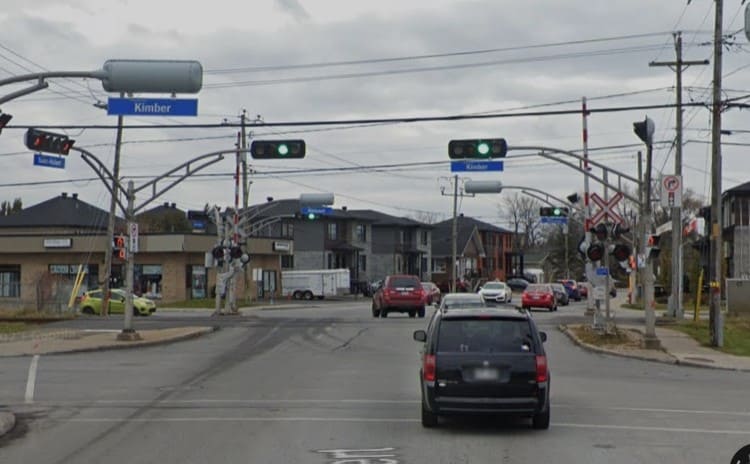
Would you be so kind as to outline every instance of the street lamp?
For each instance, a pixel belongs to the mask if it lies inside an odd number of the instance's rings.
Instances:
[[[653,142],[653,136],[655,129],[654,121],[647,117],[643,121],[633,123],[634,133],[646,144],[646,172],[643,184],[645,192],[639,206],[641,219],[640,224],[642,238],[652,230],[651,189]],[[642,269],[643,302],[646,318],[645,336],[643,341],[645,348],[658,349],[660,344],[655,332],[655,314],[654,281],[652,259],[646,255],[646,240],[642,240],[641,250],[645,260],[645,264]]]

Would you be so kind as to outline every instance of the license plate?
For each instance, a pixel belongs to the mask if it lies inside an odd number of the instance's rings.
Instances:
[[[474,378],[477,380],[495,380],[499,378],[499,373],[497,369],[493,368],[476,368],[474,371]]]

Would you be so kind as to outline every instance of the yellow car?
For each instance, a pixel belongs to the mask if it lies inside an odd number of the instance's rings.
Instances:
[[[83,314],[97,315],[101,314],[103,291],[102,289],[96,289],[84,293],[80,301],[80,309]],[[156,311],[156,305],[154,301],[150,299],[133,295],[133,314],[137,316],[148,316]],[[109,311],[110,314],[122,314],[124,311],[126,294],[124,290],[120,289],[112,289],[110,298]]]

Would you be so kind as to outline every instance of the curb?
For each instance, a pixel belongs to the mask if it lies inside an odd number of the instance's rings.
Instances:
[[[16,423],[16,419],[14,414],[10,412],[0,412],[0,438],[11,431],[12,431]]]
[[[588,344],[578,339],[570,330],[566,325],[559,325],[558,329],[570,338],[576,345],[589,351],[616,356],[647,361],[690,367],[739,372],[750,372],[750,369],[721,366],[686,360],[682,360],[676,357],[672,354],[666,351],[662,351],[674,359],[670,361],[662,360],[634,354],[630,354],[618,351],[610,350],[600,347]]]
[[[114,345],[116,344],[86,347],[71,349],[64,349],[43,354],[49,356],[78,353],[117,350],[133,349],[163,345],[184,341],[203,336],[220,330],[220,326],[213,326],[211,327],[205,327],[198,331],[165,339],[158,340],[137,342],[131,345],[126,344]],[[19,354],[5,357],[22,357],[29,356],[29,354]]]
[[[650,357],[634,354],[629,354],[592,345],[581,341],[570,331],[568,327],[564,325],[561,325],[557,328],[566,335],[576,345],[589,351],[621,357],[646,361],[656,362],[664,364],[671,364],[675,365],[680,364],[678,359],[669,353],[666,353],[674,359],[670,361],[657,359]]]

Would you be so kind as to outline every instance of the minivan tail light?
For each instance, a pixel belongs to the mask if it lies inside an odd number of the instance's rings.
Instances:
[[[543,383],[547,381],[547,371],[548,369],[546,355],[536,355],[536,379],[537,383]]]
[[[436,381],[436,360],[434,355],[425,354],[423,358],[423,379],[426,381]]]

